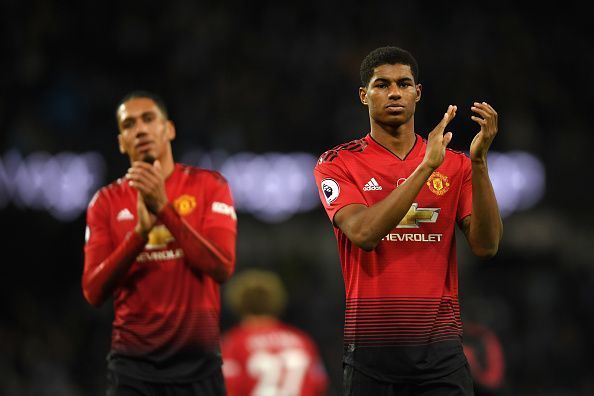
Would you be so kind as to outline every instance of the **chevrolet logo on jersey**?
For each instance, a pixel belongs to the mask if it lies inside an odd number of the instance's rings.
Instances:
[[[148,241],[146,245],[146,249],[158,249],[165,248],[169,242],[173,241],[174,239],[173,235],[170,232],[164,225],[155,225],[149,233],[148,237]]]
[[[419,228],[421,223],[436,223],[440,210],[440,208],[418,208],[418,203],[413,203],[407,213],[400,222],[397,228]]]

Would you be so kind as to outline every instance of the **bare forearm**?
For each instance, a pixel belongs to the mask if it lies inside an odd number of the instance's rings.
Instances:
[[[146,240],[134,231],[126,236],[126,239],[108,257],[90,271],[84,271],[82,282],[83,293],[87,301],[92,305],[98,307],[106,300],[126,273],[138,254],[143,250]]]
[[[233,271],[235,261],[234,250],[230,248],[226,249],[218,246],[214,243],[198,233],[175,211],[171,205],[166,205],[159,214],[159,219],[163,222],[173,235],[183,250],[186,259],[189,265],[194,269],[207,274],[219,283],[226,281],[231,275]]]
[[[351,241],[361,248],[367,251],[373,250],[377,245],[393,228],[397,226],[407,213],[424,184],[435,169],[441,165],[445,157],[447,146],[453,137],[451,132],[444,133],[447,125],[455,116],[457,107],[450,105],[438,125],[429,133],[423,161],[412,173],[405,182],[394,190],[383,200],[370,207],[366,207],[362,205],[351,205],[352,208],[346,207],[340,210],[336,215],[334,219],[337,225],[347,236]]]
[[[386,198],[372,206],[358,211],[344,220],[343,224],[337,224],[349,238],[351,241],[361,248],[367,251],[373,250],[386,235],[399,224],[406,214],[426,181],[434,169],[422,163],[407,179],[404,183],[390,193]],[[338,212],[337,217],[341,214]]]
[[[498,249],[499,243],[502,237],[503,227],[494,191],[488,175],[488,170],[486,161],[473,161],[472,166],[472,189],[473,193],[472,206],[473,208],[468,237],[469,243],[473,252],[478,256],[489,257],[495,255]]]

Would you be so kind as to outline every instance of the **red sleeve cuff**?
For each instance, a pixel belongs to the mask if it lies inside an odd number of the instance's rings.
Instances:
[[[171,203],[169,203],[158,213],[157,217],[161,222],[167,226],[171,225],[179,224],[180,218],[178,214]]]
[[[143,237],[136,232],[132,231],[127,234],[124,242],[124,246],[122,250],[125,252],[138,252],[143,250],[147,242],[147,239]]]

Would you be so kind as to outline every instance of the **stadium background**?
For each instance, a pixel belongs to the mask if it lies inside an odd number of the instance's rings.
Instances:
[[[307,153],[315,157],[326,149],[367,132],[368,118],[357,97],[358,69],[362,57],[378,45],[399,45],[412,51],[419,62],[423,96],[417,115],[417,130],[429,132],[450,102],[461,108],[452,126],[454,148],[466,150],[476,129],[468,119],[472,100],[488,100],[500,113],[500,133],[492,149],[503,154],[522,150],[540,161],[546,174],[543,194],[506,215],[504,238],[497,258],[480,263],[460,244],[460,270],[463,319],[486,325],[496,333],[504,347],[505,383],[497,395],[594,395],[594,341],[594,233],[589,205],[594,201],[589,162],[593,145],[592,111],[594,57],[587,13],[569,1],[551,8],[505,1],[448,3],[300,1],[297,6],[265,1],[256,3],[177,0],[161,4],[146,2],[7,1],[0,5],[0,199],[1,246],[0,395],[102,395],[105,355],[109,344],[111,309],[108,303],[97,311],[86,304],[80,291],[84,212],[57,213],[53,194],[69,195],[47,180],[51,163],[58,179],[64,162],[48,161],[49,156],[90,155],[97,184],[109,182],[123,173],[127,160],[117,152],[114,105],[128,90],[142,88],[162,93],[179,132],[173,148],[176,158],[216,165],[216,158],[249,153],[256,155]],[[288,284],[291,300],[285,319],[309,331],[318,342],[332,380],[331,394],[340,394],[343,287],[334,238],[320,203],[274,219],[243,209],[239,214],[238,269],[257,267],[276,270]],[[283,202],[296,191],[284,180],[266,188],[267,203]],[[518,181],[524,187],[543,180],[538,175]],[[227,327],[236,320],[225,309],[221,326]]]

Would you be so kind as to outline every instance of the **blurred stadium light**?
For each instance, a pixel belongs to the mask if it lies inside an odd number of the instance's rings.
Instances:
[[[544,195],[545,191],[545,169],[542,161],[533,155],[522,151],[513,151],[504,153],[495,152],[489,153],[489,172],[496,195],[502,217],[506,217],[514,212],[529,209],[538,203]]]
[[[274,223],[286,220],[298,213],[307,212],[320,205],[312,169],[317,159],[314,155],[302,152],[288,153],[266,153],[258,154],[245,152],[229,155],[222,151],[207,152],[197,149],[185,152],[181,157],[181,162],[219,171],[229,180],[237,210],[251,215],[265,222]],[[16,207],[45,210],[62,222],[74,220],[86,210],[87,203],[96,190],[109,181],[104,180],[105,170],[105,161],[100,154],[93,152],[79,154],[67,152],[51,155],[45,152],[35,152],[25,157],[13,149],[0,157],[0,209],[12,202]],[[530,153],[518,151],[504,153],[492,152],[489,156],[489,169],[502,215],[506,217],[514,212],[529,209],[541,200],[545,191],[545,170],[542,161]]]
[[[105,163],[102,157],[94,151],[80,154],[68,152],[64,152],[53,155],[46,152],[35,152],[24,158],[15,150],[10,150],[0,160],[0,209],[11,202],[17,207],[48,211],[52,215],[58,220],[67,221],[73,220],[85,211],[90,198],[104,178]]]
[[[223,151],[205,152],[198,149],[186,152],[182,157],[182,162],[210,169],[215,169],[219,171],[228,179],[235,202],[236,209],[241,212],[246,212],[263,221],[273,223],[285,220],[297,213],[306,212],[320,204],[312,171],[318,158],[309,153],[268,153],[258,154],[243,152],[228,156]]]

